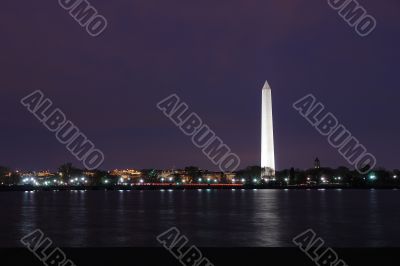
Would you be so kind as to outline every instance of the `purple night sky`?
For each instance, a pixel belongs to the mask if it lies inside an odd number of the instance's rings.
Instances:
[[[2,0],[3,6],[0,10],[0,77],[1,97],[0,164],[17,169],[54,169],[67,160],[77,166],[82,166],[56,138],[31,114],[20,103],[20,99],[35,90],[40,89],[104,152],[106,159],[102,168],[168,168],[196,165],[202,168],[217,169],[197,147],[156,108],[156,103],[173,93],[178,94],[217,134],[241,159],[241,167],[260,164],[260,150],[261,90],[265,80],[272,86],[276,161],[278,169],[293,167],[304,168],[311,167],[316,156],[320,158],[322,166],[350,166],[334,148],[292,108],[292,103],[309,93],[313,94],[377,157],[377,165],[390,169],[399,168],[400,125],[398,121],[400,92],[399,88],[400,38],[399,0],[359,1],[377,21],[377,28],[370,36],[362,38],[323,0],[244,0],[212,1],[94,0],[90,1],[108,21],[109,26],[101,36],[93,38],[54,0],[32,1]]]

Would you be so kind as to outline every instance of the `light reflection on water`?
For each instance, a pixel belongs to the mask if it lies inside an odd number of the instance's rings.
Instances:
[[[262,190],[223,190],[131,191],[69,191],[47,192],[0,192],[0,210],[2,214],[0,221],[0,247],[19,247],[19,239],[38,227],[59,246],[74,247],[89,247],[158,246],[156,236],[170,227],[177,226],[196,246],[246,246],[277,247],[292,246],[291,238],[310,228],[317,232],[329,246],[340,247],[355,247],[400,246],[399,222],[400,192],[393,190]]]

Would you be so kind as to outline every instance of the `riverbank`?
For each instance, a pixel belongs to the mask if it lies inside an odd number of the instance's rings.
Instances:
[[[107,190],[105,191],[131,190],[179,190],[210,189],[215,190],[238,189],[242,189],[246,190],[253,189],[271,189],[294,190],[307,190],[330,189],[400,189],[400,186],[357,186],[359,187],[344,185],[331,185],[309,186],[279,186],[257,185],[229,184],[188,184],[184,185],[164,184],[163,185],[157,184],[141,184],[143,185],[123,186],[125,185],[93,186],[31,186],[27,185],[21,186],[0,186],[0,192],[7,191],[65,191],[88,190]]]

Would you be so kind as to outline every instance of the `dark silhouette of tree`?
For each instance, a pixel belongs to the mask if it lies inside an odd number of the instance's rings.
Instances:
[[[4,177],[6,175],[10,172],[12,171],[7,167],[1,166],[0,167],[0,177]]]
[[[194,183],[197,179],[202,177],[202,172],[198,167],[194,166],[187,166],[189,167],[185,167],[185,169],[184,169],[187,174],[188,178],[188,183]]]
[[[6,167],[0,166],[0,184],[3,185],[18,185],[20,182],[20,175],[12,171],[10,168]]]
[[[172,176],[174,177],[174,182],[177,183],[182,183],[182,178],[180,173],[178,172],[174,172]]]
[[[224,172],[221,172],[220,177],[220,183],[224,184],[228,184],[229,183],[226,175]]]
[[[295,176],[294,180],[295,184],[306,184],[308,180],[307,179],[306,173],[305,172],[298,169],[296,169],[295,172]]]
[[[61,174],[61,178],[63,182],[68,182],[68,180],[69,178],[82,176],[83,172],[83,170],[78,168],[73,167],[72,163],[65,163],[58,168],[58,170]]]
[[[366,165],[365,166],[361,168],[361,172],[368,172],[365,174],[369,174],[373,169],[370,168],[372,167],[368,164]]]
[[[337,180],[336,179],[337,183],[346,183],[350,182],[351,178],[352,177],[351,172],[347,167],[341,166],[335,170],[335,177],[338,178],[340,177],[341,178]]]
[[[240,179],[244,178],[246,181],[247,182],[253,182],[251,181],[255,178],[260,178],[262,169],[261,168],[260,166],[249,166],[245,168],[245,169],[237,171],[237,175]]]
[[[141,171],[142,175],[141,176],[145,183],[154,183],[158,182],[158,171],[155,169],[144,169],[142,170]]]
[[[294,182],[295,182],[295,170],[292,166],[292,168],[290,168],[289,175],[289,182],[290,184]]]
[[[87,179],[89,179],[89,183],[90,185],[99,186],[105,184],[105,180],[111,180],[112,178],[107,171],[95,170],[94,173],[95,174],[91,177]]]

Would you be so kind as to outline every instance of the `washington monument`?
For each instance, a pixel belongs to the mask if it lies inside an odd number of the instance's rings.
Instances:
[[[272,100],[271,89],[267,81],[266,81],[262,90],[262,110],[261,133],[261,159],[262,177],[269,177],[275,175],[275,165],[274,146],[273,127],[272,104]]]

